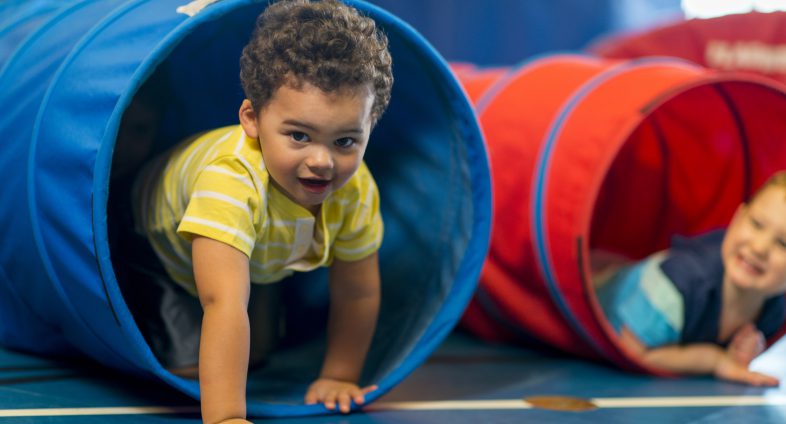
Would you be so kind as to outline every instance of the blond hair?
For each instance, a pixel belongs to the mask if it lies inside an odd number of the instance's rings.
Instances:
[[[770,187],[774,187],[779,188],[786,190],[786,170],[781,170],[776,172],[772,175],[756,190],[747,203],[749,203],[757,197],[761,193],[766,189]]]

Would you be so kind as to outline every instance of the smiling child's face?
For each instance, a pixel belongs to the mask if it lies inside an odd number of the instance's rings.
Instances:
[[[266,105],[257,114],[248,100],[244,100],[240,110],[241,124],[248,136],[259,140],[266,168],[275,187],[296,203],[316,214],[324,200],[348,181],[361,164],[367,145],[371,129],[371,113],[374,97],[369,87],[341,90],[334,93],[327,93],[308,83],[303,83],[298,89],[286,84],[277,90]]]
[[[768,296],[786,292],[786,189],[779,186],[770,186],[765,188],[752,199],[750,203],[741,205],[736,212],[727,230],[721,249],[727,281],[742,290],[752,290]]]

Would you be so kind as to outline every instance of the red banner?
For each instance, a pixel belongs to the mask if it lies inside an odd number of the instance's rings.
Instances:
[[[695,19],[683,21],[640,33],[614,36],[601,41],[590,48],[591,53],[610,58],[630,58],[646,56],[670,56],[683,58],[703,66],[711,68],[755,73],[786,82],[786,12],[776,12],[768,13],[753,12],[708,19]]]

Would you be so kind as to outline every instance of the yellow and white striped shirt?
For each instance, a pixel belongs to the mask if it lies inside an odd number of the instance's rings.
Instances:
[[[309,211],[292,201],[270,183],[258,141],[245,135],[240,125],[205,132],[186,140],[148,165],[137,180],[134,192],[134,209],[137,232],[146,235],[169,275],[192,294],[196,294],[191,255],[191,241],[195,235],[205,236],[235,247],[249,257],[251,281],[257,283],[273,283],[297,271],[306,271],[331,264],[333,257],[348,261],[359,260],[375,252],[381,246],[383,231],[377,187],[364,163],[347,183],[327,198],[322,204],[319,223]]]

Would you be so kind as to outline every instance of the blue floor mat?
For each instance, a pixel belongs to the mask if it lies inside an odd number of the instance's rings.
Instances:
[[[362,412],[349,415],[263,420],[268,423],[305,424],[422,423],[606,423],[652,422],[657,423],[722,423],[735,422],[786,423],[786,390],[779,388],[758,388],[718,381],[707,377],[667,379],[625,373],[603,365],[516,347],[491,345],[457,332],[449,337],[428,361],[392,391]],[[4,423],[128,423],[199,423],[198,405],[192,400],[161,383],[126,376],[86,361],[63,361],[37,357],[0,349],[0,421]],[[579,412],[547,410],[533,407],[523,400],[537,396],[560,396],[580,398],[593,402],[598,408]],[[755,361],[756,369],[786,380],[786,343],[781,342]]]

